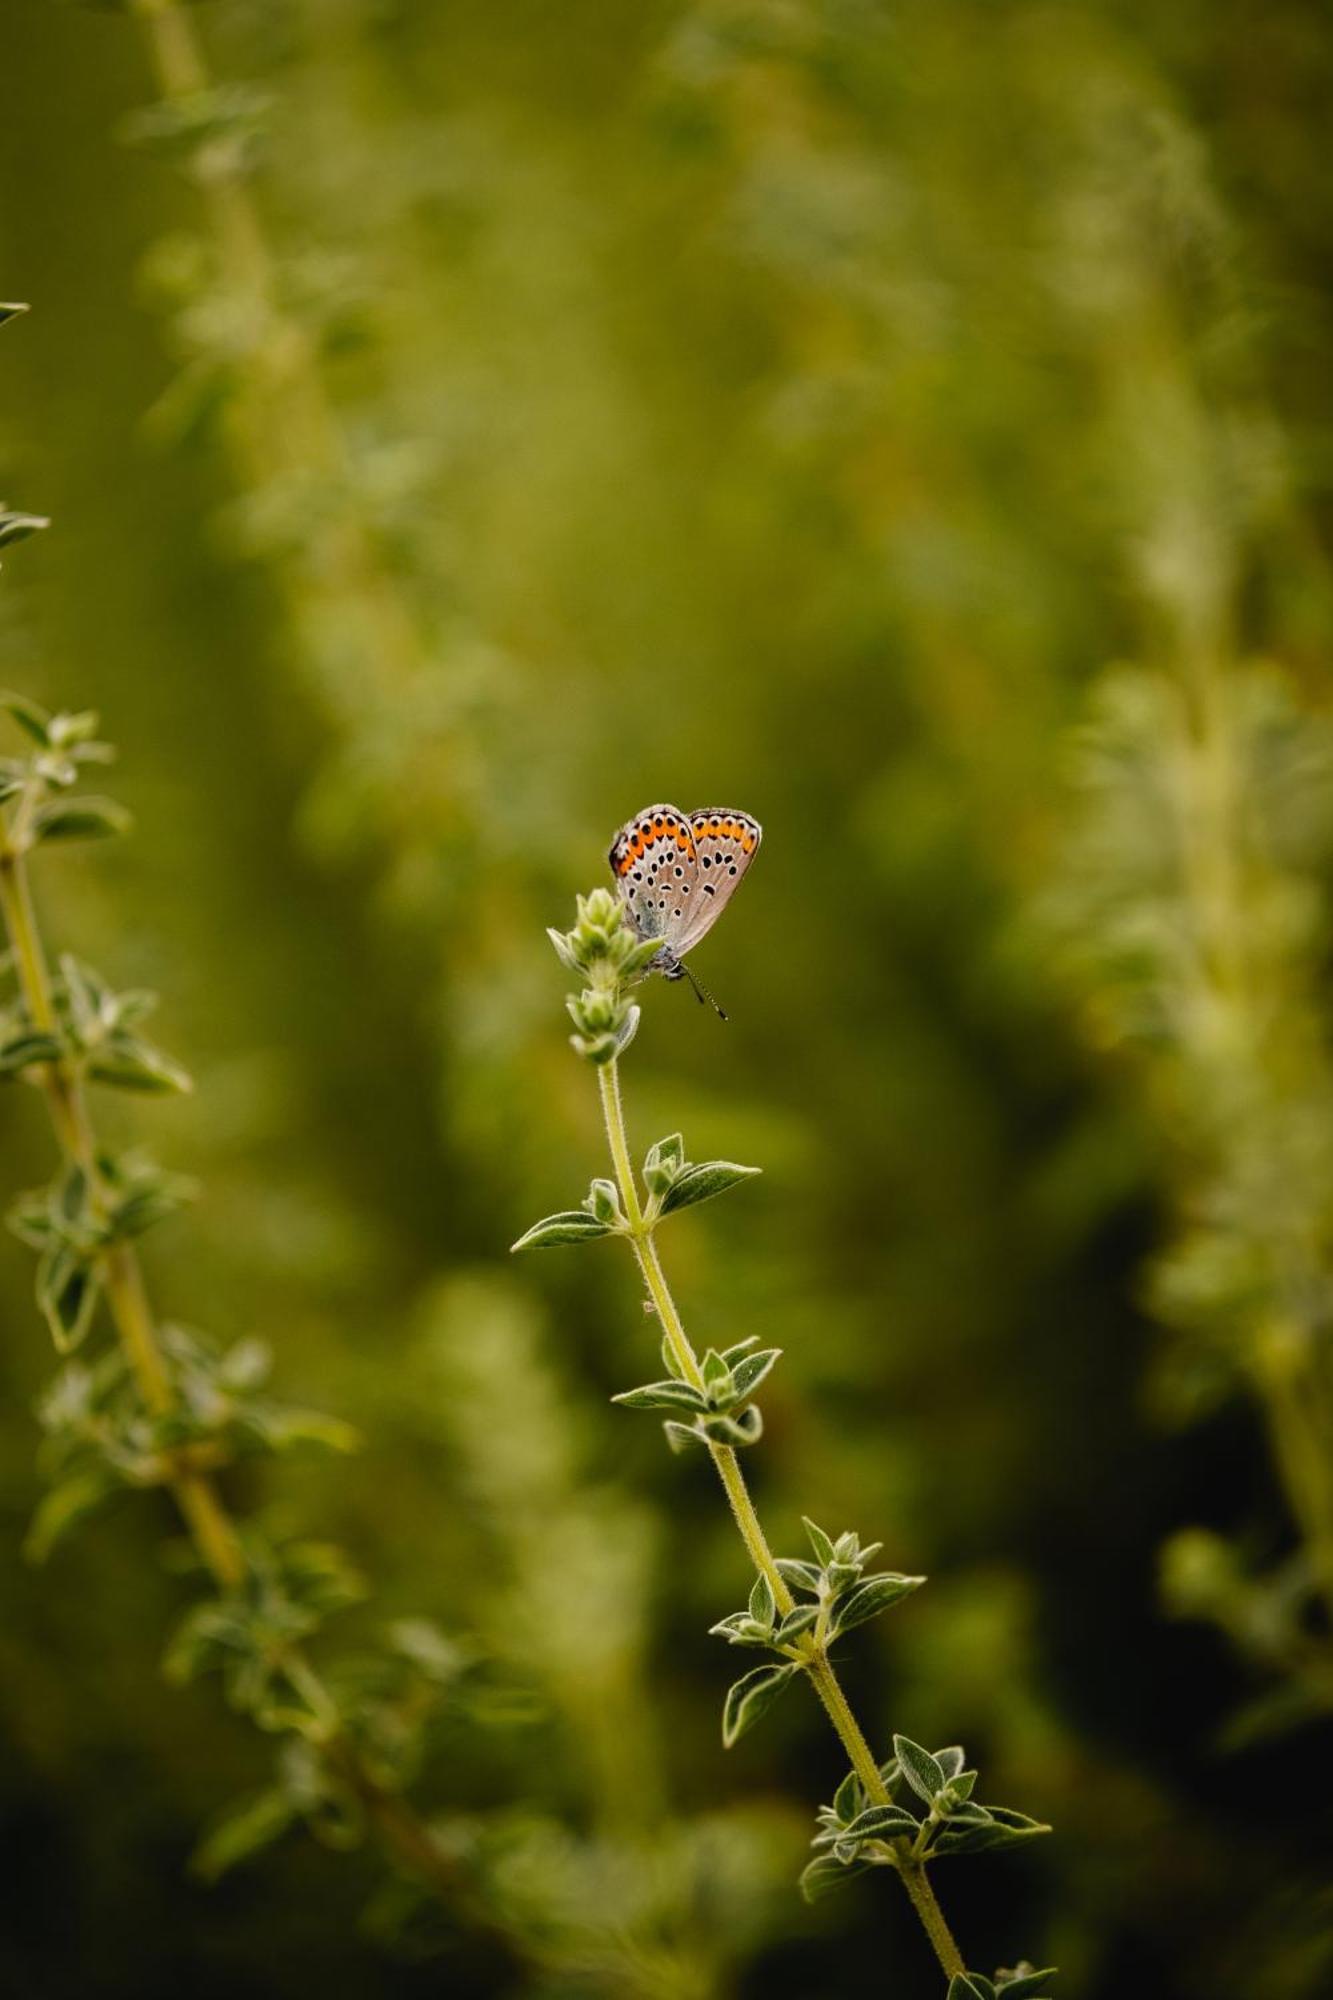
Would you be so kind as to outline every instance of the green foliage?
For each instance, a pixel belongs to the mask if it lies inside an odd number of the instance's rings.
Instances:
[[[891,1798],[888,1804],[873,1803],[855,1772],[848,1772],[830,1805],[818,1809],[814,1857],[800,1878],[806,1899],[814,1902],[864,1866],[924,1865],[950,1855],[968,1854],[1017,1845],[1051,1829],[1009,1808],[982,1805],[972,1798],[978,1772],[965,1768],[964,1750],[954,1744],[932,1753],[903,1735],[894,1735],[894,1757],[880,1768],[880,1776]]]
[[[1254,1392],[1265,1406],[1306,1557],[1255,1577],[1239,1550],[1224,1554],[1215,1535],[1185,1531],[1166,1549],[1162,1577],[1171,1610],[1216,1620],[1249,1654],[1288,1679],[1287,1695],[1238,1718],[1233,1733],[1291,1724],[1328,1707],[1326,1623],[1333,1592],[1333,1420],[1321,1299],[1333,1275],[1333,1081],[1320,993],[1329,922],[1320,880],[1333,848],[1333,733],[1325,716],[1304,711],[1294,686],[1268,667],[1235,666],[1192,687],[1163,673],[1121,671],[1104,679],[1079,740],[1068,863],[1047,904],[1071,981],[1098,1036],[1134,1046],[1149,1102],[1173,1123],[1169,1173],[1178,1227],[1148,1272],[1148,1303],[1175,1338],[1159,1377],[1162,1406],[1177,1422],[1206,1414],[1228,1395]]]

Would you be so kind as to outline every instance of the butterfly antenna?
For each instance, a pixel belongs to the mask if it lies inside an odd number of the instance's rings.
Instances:
[[[682,961],[680,969],[689,982],[700,1004],[711,1005],[721,1020],[725,1022],[729,1017],[708,989],[699,982],[689,968]]]

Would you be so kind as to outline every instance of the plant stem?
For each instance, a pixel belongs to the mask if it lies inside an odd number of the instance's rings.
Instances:
[[[619,1080],[618,1059],[597,1065],[598,1082],[610,1153],[634,1253],[666,1340],[684,1378],[697,1388],[704,1385],[702,1370],[667,1283],[650,1225],[645,1218],[629,1150]],[[890,1792],[823,1645],[801,1662],[868,1798],[875,1804],[891,1804]],[[719,1475],[752,1564],[767,1581],[779,1612],[786,1616],[795,1606],[791,1591],[778,1568],[750,1494],[735,1449],[709,1441],[707,1448]],[[963,1973],[965,1965],[922,1865],[902,1852],[894,1862],[946,1977]]]
[[[311,1662],[294,1646],[285,1651],[282,1670],[320,1723],[324,1747],[362,1799],[386,1846],[449,1905],[458,1908],[460,1887],[455,1866],[411,1805],[379,1784],[341,1728],[337,1707]],[[169,1412],[177,1401],[168,1361],[163,1352],[138,1257],[126,1243],[113,1243],[102,1257],[102,1281],[112,1320],[146,1406],[157,1415]],[[22,846],[11,836],[0,849],[0,906],[28,1015],[34,1027],[49,1034],[58,1030],[50,971],[36,919]],[[249,1569],[240,1536],[214,1481],[204,1472],[181,1469],[168,1484],[192,1540],[221,1593],[235,1592],[243,1586]],[[93,1207],[106,1207],[106,1188],[80,1077],[62,1060],[40,1066],[41,1084],[61,1151],[86,1174]]]

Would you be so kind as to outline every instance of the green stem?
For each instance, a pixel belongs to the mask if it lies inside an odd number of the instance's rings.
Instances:
[[[704,1386],[702,1370],[671,1293],[641,1201],[628,1146],[617,1059],[598,1065],[598,1082],[610,1154],[632,1246],[651,1301],[682,1377],[696,1387]],[[875,1804],[891,1804],[891,1795],[824,1647],[812,1650],[802,1664],[868,1798]],[[734,1449],[709,1442],[708,1449],[720,1477],[740,1533],[755,1570],[767,1580],[779,1612],[786,1616],[796,1603],[776,1563]],[[895,1856],[895,1865],[946,1977],[963,1973],[964,1964],[921,1862],[909,1857],[905,1848]]]

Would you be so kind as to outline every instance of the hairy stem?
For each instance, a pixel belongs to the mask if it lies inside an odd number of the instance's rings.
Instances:
[[[610,1153],[633,1249],[651,1302],[684,1380],[702,1388],[704,1380],[697,1354],[685,1330],[665,1276],[651,1228],[645,1218],[629,1150],[619,1080],[617,1059],[598,1065],[598,1081]],[[868,1798],[875,1804],[891,1804],[890,1792],[823,1645],[811,1650],[802,1665]],[[786,1616],[795,1602],[774,1558],[734,1449],[709,1441],[708,1450],[722,1482],[739,1531],[755,1570],[766,1579],[779,1612]],[[964,1963],[921,1863],[902,1852],[896,1864],[914,1908],[928,1936],[942,1970],[950,1978],[964,1971]]]

